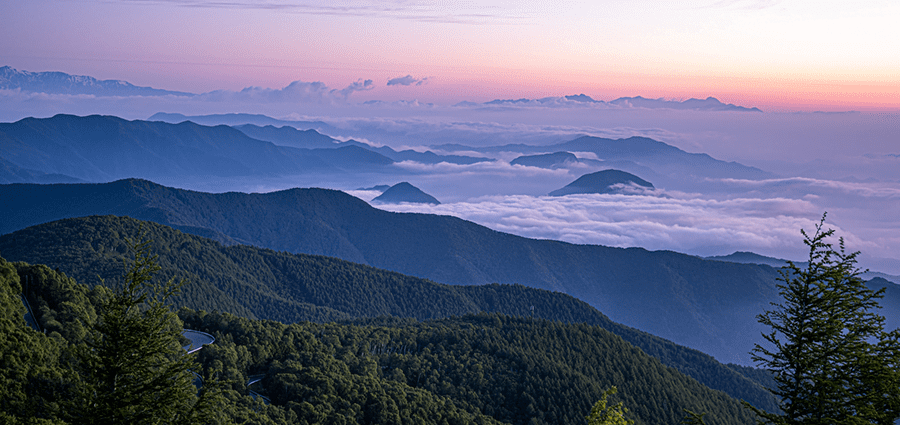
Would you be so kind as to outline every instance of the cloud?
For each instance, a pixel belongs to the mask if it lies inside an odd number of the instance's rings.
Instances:
[[[369,79],[363,80],[364,79],[359,79],[338,92],[346,98],[350,96],[353,92],[360,91],[367,91],[373,89],[374,85],[373,80]]]
[[[596,244],[621,247],[644,247],[651,250],[672,250],[703,255],[727,254],[741,249],[795,258],[802,253],[799,228],[809,228],[821,211],[809,201],[782,198],[717,200],[674,196],[667,197],[631,195],[575,195],[556,197],[518,195],[485,197],[467,202],[446,203],[436,206],[404,205],[378,205],[379,208],[397,212],[416,212],[449,215],[477,222],[495,230],[534,238],[559,240],[579,244]],[[847,242],[856,242],[857,238],[849,237]]]
[[[691,193],[661,189],[641,193],[572,195],[561,197],[542,196],[553,186],[560,187],[573,178],[564,171],[515,166],[497,162],[474,167],[443,164],[434,166],[403,164],[421,173],[414,184],[442,200],[443,204],[436,206],[408,205],[380,205],[379,208],[397,212],[413,212],[449,215],[478,223],[495,230],[532,238],[559,240],[579,244],[596,244],[621,247],[642,247],[652,250],[669,250],[704,256],[729,254],[736,251],[751,251],[770,256],[792,259],[802,258],[804,253],[799,229],[810,229],[825,210],[829,213],[828,225],[846,240],[850,251],[859,250],[871,257],[897,258],[895,247],[900,246],[900,228],[896,228],[895,215],[886,212],[900,210],[900,189],[889,184],[833,181],[803,178],[775,179],[756,181],[729,179],[719,181],[726,189],[716,193]],[[467,199],[453,199],[440,191],[450,184],[458,191],[496,189],[505,194],[479,196]],[[511,187],[523,192],[530,187],[529,194],[508,194]],[[877,267],[874,263],[863,267]]]
[[[712,9],[741,10],[760,10],[775,7],[783,2],[780,0],[720,0],[704,7],[706,8]]]
[[[257,1],[233,0],[117,0],[125,4],[170,5],[189,8],[258,10],[307,15],[330,16],[373,17],[424,22],[459,24],[523,24],[531,22],[538,17],[538,11],[526,9],[514,3],[484,5],[476,2],[462,2],[450,3],[424,0],[415,1],[403,0],[361,1],[339,0],[332,1],[312,0],[301,1],[279,0]]]
[[[790,178],[758,180],[726,179],[719,180],[729,187],[729,191],[740,189],[746,190],[763,191],[771,196],[775,194],[800,197],[805,196],[827,197],[837,198],[847,201],[853,199],[860,201],[865,200],[869,202],[878,200],[887,201],[900,201],[900,189],[894,183],[860,182],[851,182],[799,177]]]
[[[417,86],[422,85],[427,83],[428,79],[429,78],[425,77],[420,79],[415,78],[410,75],[405,75],[407,76],[399,77],[388,80],[387,85],[388,86],[400,85],[405,86],[415,85]]]
[[[195,97],[201,100],[217,102],[228,101],[260,102],[295,103],[309,103],[326,104],[345,103],[354,92],[371,90],[375,87],[372,79],[360,79],[341,89],[332,89],[322,82],[314,82],[294,81],[284,88],[278,89],[255,87],[248,87],[238,91],[219,90],[201,94]]]

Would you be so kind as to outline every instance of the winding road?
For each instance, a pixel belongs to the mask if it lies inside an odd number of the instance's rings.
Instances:
[[[190,343],[182,348],[189,354],[196,352],[202,349],[206,345],[212,344],[215,342],[215,338],[211,335],[201,331],[187,329],[183,329],[182,335],[188,339]],[[260,397],[264,403],[269,404],[270,402],[269,398],[249,389],[250,386],[262,380],[266,375],[253,375],[248,377],[247,385],[250,396],[255,399]],[[195,373],[195,375],[198,379],[200,384],[202,385],[202,378]],[[197,384],[198,380],[194,382]]]

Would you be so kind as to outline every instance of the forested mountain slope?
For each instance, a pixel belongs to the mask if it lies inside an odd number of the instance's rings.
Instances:
[[[684,410],[707,412],[706,424],[752,424],[753,419],[741,405],[721,392],[713,391],[661,364],[638,349],[600,327],[489,314],[422,322],[393,319],[380,319],[344,324],[298,324],[289,326],[268,322],[252,322],[219,315],[206,315],[182,312],[185,324],[233,342],[202,353],[201,357],[223,361],[240,378],[243,371],[265,371],[264,391],[278,404],[296,393],[316,402],[356,392],[353,375],[375,374],[390,382],[423,390],[503,422],[515,424],[584,424],[584,417],[605,388],[615,385],[636,424],[678,424],[685,415]],[[302,362],[307,359],[321,360],[323,352],[345,364],[350,373],[336,385],[327,385]],[[263,355],[240,362],[227,363],[242,346]],[[309,353],[299,353],[300,362],[290,362],[284,350],[292,346],[308,347]],[[307,409],[319,415],[335,414],[337,407]]]
[[[423,322],[386,318],[354,323],[317,324],[306,322],[291,325],[242,318],[226,314],[181,310],[180,315],[185,327],[213,333],[217,342],[199,351],[200,373],[209,377],[213,371],[225,385],[224,396],[216,410],[223,422],[273,424],[299,423],[458,424],[478,423],[545,424],[583,423],[583,419],[603,390],[615,384],[637,424],[678,424],[686,409],[707,413],[707,424],[751,424],[749,413],[735,400],[671,369],[601,327],[492,314]],[[77,348],[97,320],[106,287],[89,288],[45,266],[0,261],[0,349],[7,360],[0,365],[0,419],[16,422],[39,419],[69,420],[67,407],[79,392],[79,369],[65,353]],[[44,334],[26,327],[17,294],[24,292],[35,306]],[[268,406],[249,398],[245,383],[250,375],[264,376],[256,388],[273,401]]]
[[[510,315],[598,325],[620,336],[652,356],[709,386],[766,408],[773,408],[771,397],[759,384],[717,362],[710,356],[614,322],[587,304],[568,295],[514,285],[455,286],[440,284],[327,257],[292,254],[247,246],[224,246],[214,241],[184,233],[155,223],[110,216],[62,220],[25,229],[0,237],[0,255],[11,260],[47,264],[91,286],[99,284],[101,278],[113,285],[122,274],[127,251],[126,239],[137,237],[139,228],[143,228],[162,267],[161,277],[185,278],[188,282],[175,302],[194,309],[228,312],[246,317],[276,320],[289,323],[305,320],[323,322],[332,320],[387,315],[424,319],[483,312],[496,312]]]

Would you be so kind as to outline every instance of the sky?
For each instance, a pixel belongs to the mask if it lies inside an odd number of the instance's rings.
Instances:
[[[873,269],[900,274],[900,53],[900,2],[804,0],[484,1],[84,0],[5,0],[0,3],[0,65],[31,72],[56,71],[198,94],[194,96],[109,97],[0,90],[0,121],[67,113],[112,115],[143,120],[157,112],[196,114],[247,112],[288,119],[325,121],[335,129],[334,137],[420,150],[447,143],[487,146],[511,143],[551,144],[586,134],[610,138],[646,136],[685,150],[764,169],[773,175],[766,181],[716,180],[698,186],[657,184],[658,192],[639,195],[604,195],[556,198],[546,196],[589,169],[547,170],[509,165],[516,152],[499,153],[495,162],[467,166],[403,164],[406,179],[444,202],[438,207],[403,205],[379,208],[453,215],[522,236],[618,246],[638,246],[710,256],[745,250],[790,259],[804,258],[799,228],[810,229],[827,210],[829,221]],[[725,103],[759,108],[764,112],[721,112],[631,108],[569,102],[559,96],[584,94],[601,101],[637,96],[675,100],[714,97]],[[376,195],[354,189],[398,182],[393,176],[347,181],[296,178],[242,182],[217,181],[190,188],[211,191],[267,191],[309,185],[347,190],[369,201]],[[552,101],[489,106],[481,104],[495,99],[547,98]]]
[[[900,110],[900,39],[900,3],[893,1],[762,0],[620,1],[445,1],[127,0],[7,0],[0,4],[0,61],[19,70],[58,71],[104,79],[122,79],[138,85],[199,93],[216,90],[239,90],[249,86],[280,89],[294,81],[321,82],[331,87],[345,87],[357,81],[373,80],[372,89],[354,95],[359,101],[412,99],[439,104],[507,98],[535,98],[583,93],[603,101],[625,96],[678,99],[713,96],[727,103],[759,107],[768,111]]]

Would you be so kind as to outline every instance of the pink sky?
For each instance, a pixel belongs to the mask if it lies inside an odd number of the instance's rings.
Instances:
[[[640,2],[583,2],[491,1],[450,5],[429,1],[291,1],[115,0],[109,1],[7,0],[0,7],[0,64],[28,71],[58,71],[167,89],[197,92],[253,86],[281,88],[293,81],[322,81],[330,87],[343,87],[359,79],[373,79],[376,89],[355,95],[357,99],[417,99],[433,103],[585,94],[604,101],[623,96],[682,98],[714,96],[722,101],[769,110],[900,110],[900,31],[895,23],[900,16],[900,6],[890,1],[843,2],[809,1],[697,0],[677,3],[659,0]],[[426,85],[386,86],[389,79],[407,75],[428,79]]]

